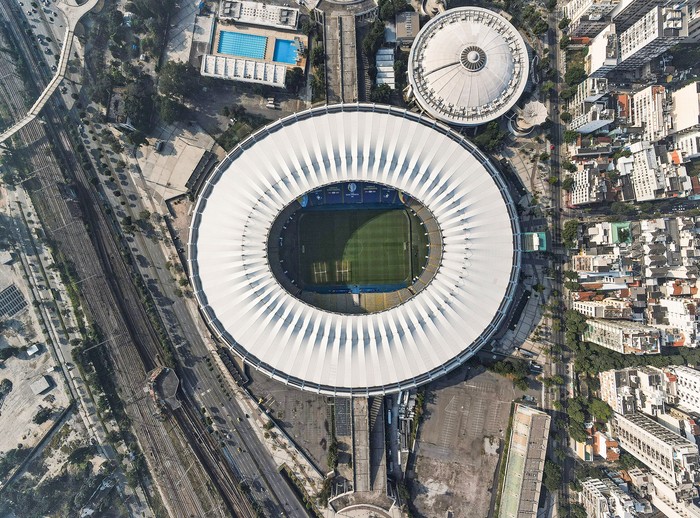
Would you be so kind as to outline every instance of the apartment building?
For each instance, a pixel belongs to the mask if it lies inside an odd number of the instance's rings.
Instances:
[[[603,78],[609,73],[616,69],[619,61],[619,35],[614,24],[610,24],[601,31],[590,43],[584,64],[587,75],[591,78]]]
[[[662,342],[663,333],[658,329],[635,322],[588,319],[583,336],[584,341],[591,342],[623,354],[659,354]]]
[[[688,36],[687,17],[687,8],[658,7],[658,6],[653,8],[626,30],[620,33],[619,42],[619,60],[616,70],[629,71],[634,70],[644,65],[674,45],[681,42]]]
[[[605,371],[598,374],[601,387],[600,392],[601,397],[617,414],[626,415],[641,412],[656,416],[665,412],[665,403],[667,398],[665,373],[659,369],[652,367],[640,367]]]
[[[645,16],[651,9],[659,6],[662,7],[670,2],[667,0],[621,0],[609,14],[619,31],[622,32],[628,29],[635,23]]]
[[[687,160],[693,158],[700,156],[700,80],[685,86],[672,94],[672,105],[673,137],[675,148],[681,151],[683,158]]]
[[[620,0],[570,0],[563,8],[564,14],[570,20],[569,29],[569,35],[576,37],[592,37],[599,33],[603,28],[610,23],[610,14],[617,5],[619,4]]]
[[[582,482],[582,489],[580,493],[580,501],[586,511],[586,515],[590,518],[615,518],[619,517],[630,518],[635,518],[638,516],[637,509],[637,502],[628,494],[624,492],[610,479],[589,479]]]
[[[661,479],[672,487],[681,489],[690,488],[699,480],[700,474],[698,470],[698,445],[674,433],[659,424],[650,417],[640,413],[626,415],[616,414],[611,422],[612,434],[617,437],[621,447],[650,468],[653,474]]]
[[[640,141],[629,146],[630,156],[619,158],[617,166],[620,174],[628,179],[632,187],[635,201],[646,201],[655,199],[663,194],[665,186],[665,179],[662,171],[660,167],[656,151],[652,143],[644,141]]]
[[[642,128],[642,140],[654,143],[667,137],[672,126],[671,103],[665,87],[658,85],[652,85],[632,95],[631,122],[633,126]]]
[[[629,302],[610,298],[599,301],[573,301],[572,308],[589,318],[612,319],[632,320],[632,310]]]

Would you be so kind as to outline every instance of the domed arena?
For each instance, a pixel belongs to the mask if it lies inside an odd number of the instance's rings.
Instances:
[[[476,7],[462,7],[448,10],[429,21],[418,34],[410,52],[408,75],[413,97],[421,108],[433,117],[446,123],[458,126],[477,126],[496,119],[506,113],[516,104],[526,87],[529,71],[528,53],[524,40],[515,27],[501,15],[487,9]]]

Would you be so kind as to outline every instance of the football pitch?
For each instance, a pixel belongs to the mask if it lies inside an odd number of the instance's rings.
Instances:
[[[302,283],[308,287],[343,286],[372,287],[377,289],[409,285],[419,264],[420,240],[423,244],[423,257],[428,238],[419,239],[424,235],[418,218],[403,209],[346,209],[342,210],[315,210],[302,213],[298,222],[299,246],[299,266]]]

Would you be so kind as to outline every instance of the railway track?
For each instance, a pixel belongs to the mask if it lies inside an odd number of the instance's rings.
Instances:
[[[175,516],[228,515],[205,487],[206,476],[201,476],[201,487],[195,488],[191,481],[201,475],[199,463],[193,454],[194,425],[183,428],[159,421],[154,415],[155,407],[143,394],[147,371],[158,363],[160,348],[157,335],[150,324],[118,245],[113,238],[114,229],[101,210],[94,210],[101,202],[88,177],[73,155],[70,141],[63,127],[65,123],[51,105],[43,112],[49,123],[43,126],[36,121],[20,131],[19,138],[26,148],[25,167],[34,171],[30,181],[36,187],[31,196],[43,220],[45,230],[61,251],[73,264],[85,305],[94,322],[104,335],[105,345],[126,410],[169,514]],[[35,80],[40,84],[44,81],[37,59],[19,31],[22,16],[8,0],[0,0],[0,16],[11,23],[4,24],[13,34],[17,47]],[[0,67],[4,89],[1,93],[10,113],[17,119],[24,110],[24,85],[17,75],[4,70],[9,64],[5,62]],[[76,214],[75,202],[66,198],[60,186],[65,180],[63,172],[76,175],[66,179],[75,185],[86,226]],[[250,515],[245,505],[228,498],[229,511],[242,516]],[[60,166],[53,154],[54,150],[61,161]]]

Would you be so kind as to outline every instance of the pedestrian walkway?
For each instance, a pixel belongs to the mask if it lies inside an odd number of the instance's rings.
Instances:
[[[62,45],[62,49],[56,73],[39,97],[29,110],[26,116],[24,117],[0,135],[0,145],[3,144],[19,131],[35,119],[64,79],[67,68],[74,37],[74,31],[79,20],[97,4],[99,0],[89,0],[84,4],[79,6],[65,3],[60,3],[55,6],[62,11],[67,21],[67,28]]]

